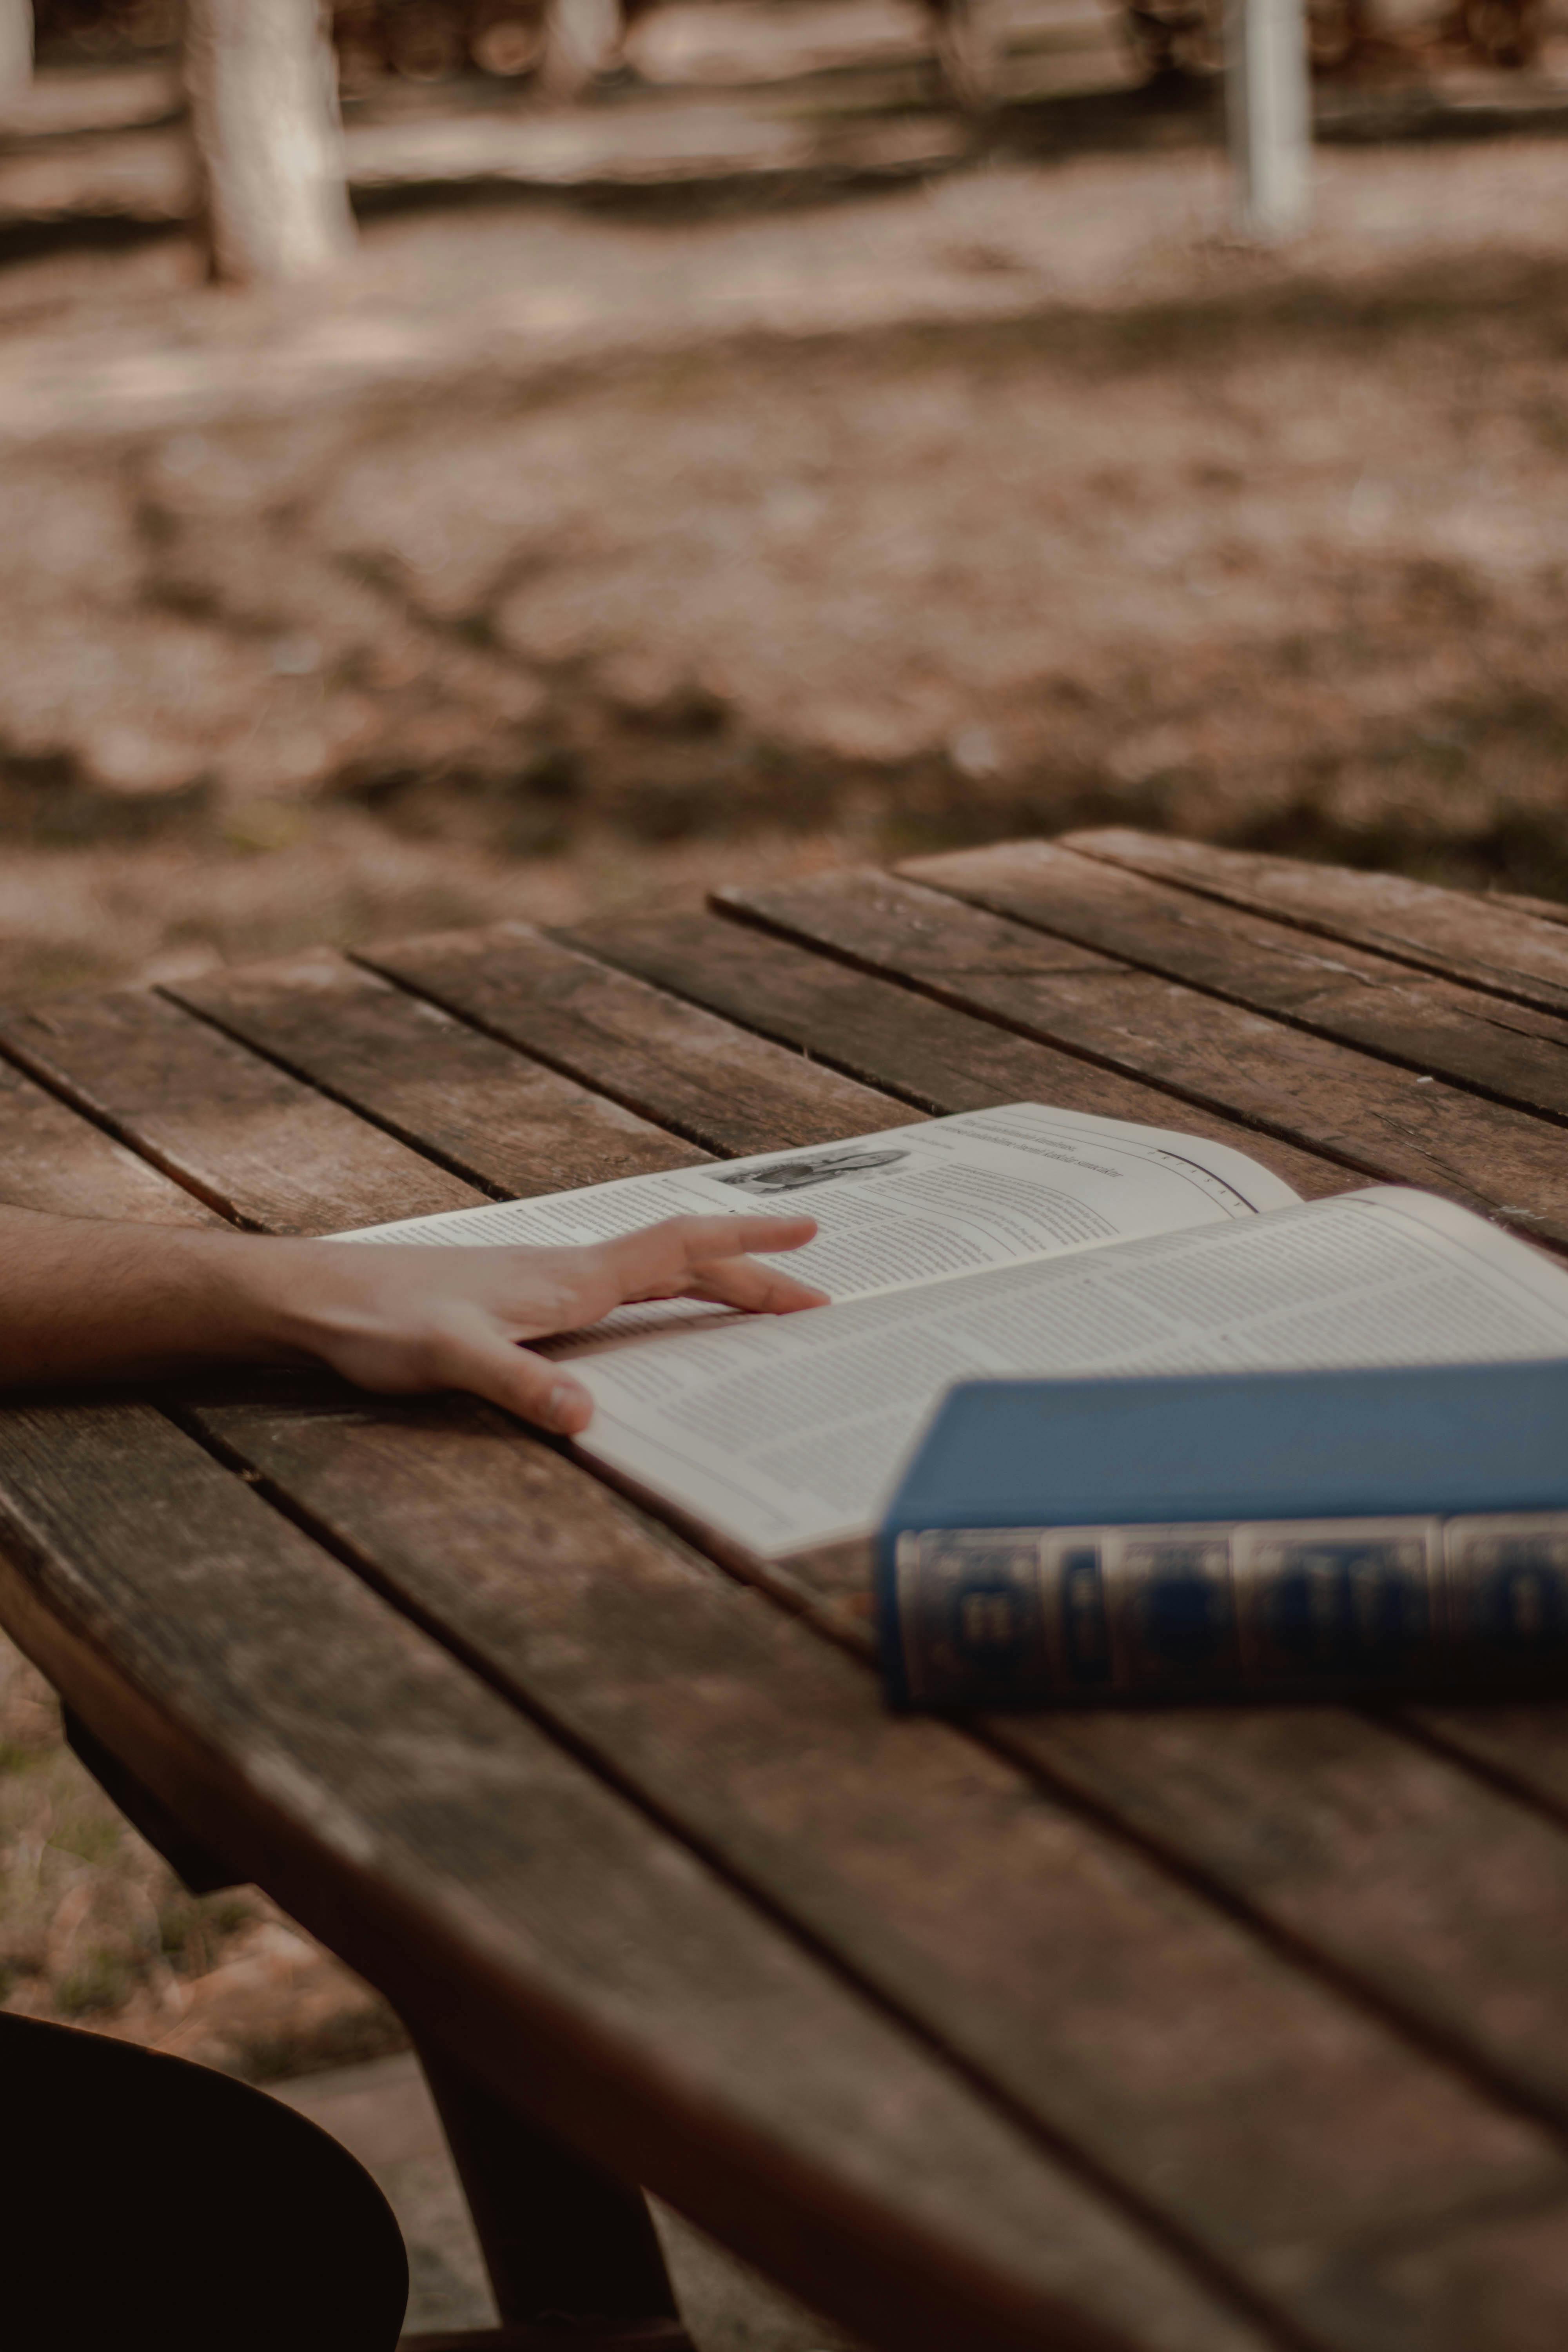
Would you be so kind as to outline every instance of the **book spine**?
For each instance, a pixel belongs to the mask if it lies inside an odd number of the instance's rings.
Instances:
[[[1342,1695],[1568,1685],[1568,1511],[1447,1517],[1412,1517],[1241,1523],[905,1530],[891,1536],[880,1567],[879,1613],[887,1691],[895,1706],[934,1709],[1005,1708],[1248,1697],[1327,1698]]]

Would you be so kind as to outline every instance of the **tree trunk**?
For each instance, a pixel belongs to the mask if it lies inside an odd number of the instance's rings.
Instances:
[[[33,0],[0,0],[0,105],[16,99],[27,89],[32,79],[34,24]]]
[[[1305,226],[1310,208],[1310,100],[1304,0],[1226,0],[1226,108],[1235,183],[1234,216],[1238,233],[1264,243],[1294,236]]]
[[[185,71],[212,277],[230,282],[286,282],[311,277],[339,262],[352,250],[355,235],[347,199],[336,90],[336,69],[326,13],[320,0],[185,0]]]

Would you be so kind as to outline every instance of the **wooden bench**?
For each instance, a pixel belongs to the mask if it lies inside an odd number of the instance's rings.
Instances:
[[[512,2343],[684,2344],[639,2184],[887,2352],[1532,2352],[1568,2336],[1568,1706],[1199,1711],[943,1723],[888,1717],[871,1670],[862,1556],[802,1557],[742,1576],[694,1550],[547,1442],[466,1401],[374,1402],[321,1380],[262,1375],[0,1412],[0,1621],[62,1691],[84,1752],[189,1874],[256,1881],[388,1995],[408,2021],[443,2107]],[[26,1206],[296,1233],[338,1229],[1026,1097],[1231,1138],[1310,1194],[1385,1178],[1431,1186],[1568,1251],[1568,929],[1555,912],[1114,832],[983,850],[721,897],[710,912],[602,921],[568,939],[512,926],[298,959],[114,996],[57,999],[0,1015],[0,1198]]]

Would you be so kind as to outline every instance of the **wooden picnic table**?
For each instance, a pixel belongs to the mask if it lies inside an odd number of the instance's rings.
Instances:
[[[399,2007],[432,2073],[508,2323],[598,2313],[602,2342],[683,2344],[637,2183],[888,2352],[1542,2352],[1568,2342],[1568,1706],[1223,1709],[940,1721],[888,1717],[870,1666],[864,1555],[852,1549],[742,1569],[708,1559],[547,1441],[468,1400],[378,1401],[304,1375],[259,1375],[16,1407],[0,1415],[0,1621],[63,1693],[83,1750],[193,1878],[256,1880]],[[1227,1137],[1311,1195],[1384,1179],[1431,1186],[1568,1252],[1568,912],[1116,831],[977,850],[721,896],[710,911],[605,919],[563,937],[512,924],[43,1003],[0,1015],[0,1197],[28,1207],[322,1233],[1024,1098]]]

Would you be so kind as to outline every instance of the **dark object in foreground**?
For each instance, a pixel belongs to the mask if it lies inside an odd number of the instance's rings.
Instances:
[[[1466,1366],[963,1383],[945,1400],[890,1505],[878,1547],[879,1617],[887,1696],[900,1709],[1093,1705],[1156,1700],[1557,1686],[1568,1669],[1568,1361]]]
[[[0,2013],[0,2073],[6,2127],[1,2237],[7,2343],[88,2352],[138,2337],[169,2352],[394,2352],[407,2298],[408,2269],[395,2221],[372,2178],[331,2137],[272,2097],[206,2068],[71,2028]]]

